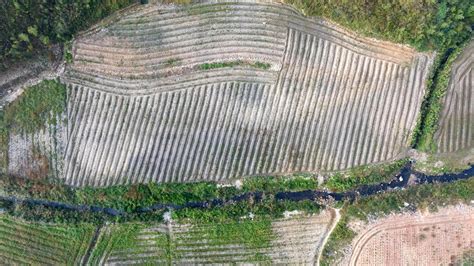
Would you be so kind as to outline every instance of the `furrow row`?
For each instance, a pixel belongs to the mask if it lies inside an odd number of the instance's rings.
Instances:
[[[218,180],[247,175],[342,169],[395,158],[406,151],[423,95],[423,88],[430,59],[426,56],[416,56],[410,65],[400,66],[387,61],[363,56],[325,39],[293,29],[289,29],[283,66],[274,86],[256,82],[240,82],[227,76],[231,73],[249,73],[238,69],[211,71],[214,76],[189,81],[187,89],[175,90],[144,96],[138,94],[129,96],[102,92],[105,85],[112,91],[121,83],[117,80],[94,77],[82,83],[88,87],[74,87],[70,92],[71,107],[69,121],[76,121],[69,129],[65,174],[67,182],[76,186],[89,185],[104,186],[114,184],[148,182],[178,182],[200,180]],[[66,79],[73,81],[75,75],[69,75]],[[86,78],[79,76],[77,83]]]
[[[474,42],[471,42],[455,62],[452,69],[448,89],[443,101],[444,102],[438,129],[435,136],[437,140],[438,152],[443,153],[453,153],[469,149],[474,147],[474,107],[472,103],[474,102],[474,71],[472,70],[473,60]]]
[[[176,91],[214,83],[229,82],[273,83],[277,77],[277,73],[273,72],[239,67],[235,67],[231,69],[218,69],[206,71],[199,71],[168,77],[158,78],[143,80],[139,83],[133,82],[128,82],[105,75],[93,74],[78,70],[69,72],[62,77],[62,81],[67,83],[90,88],[119,95],[134,95],[134,96],[155,94],[159,92]]]
[[[422,58],[414,62],[411,68],[405,67],[401,68],[388,62],[360,56],[333,43],[290,29],[288,43],[297,45],[288,46],[287,54],[277,87],[277,98],[273,105],[276,110],[272,114],[281,119],[269,118],[273,128],[279,130],[262,147],[270,146],[270,151],[265,158],[262,172],[275,172],[310,171],[315,168],[329,170],[340,169],[394,158],[408,146],[409,133],[414,126],[415,116],[411,114],[418,110],[422,96],[422,87],[426,74],[427,58]],[[389,126],[396,125],[389,130],[380,126],[382,120],[394,121]],[[308,139],[305,146],[298,146],[298,139]],[[386,146],[386,152],[375,157],[375,152],[380,150]],[[306,85],[308,73],[315,79]],[[313,107],[308,108],[307,99],[311,99]],[[392,80],[392,86],[383,86],[388,84],[387,80]],[[388,104],[393,110],[385,112]],[[386,68],[398,70],[388,72]]]
[[[132,35],[139,34],[147,35],[155,33],[159,30],[160,33],[165,35],[182,28],[183,33],[188,29],[212,25],[215,26],[236,19],[255,18],[259,23],[269,27],[274,26],[286,27],[289,26],[300,26],[311,30],[311,33],[318,35],[324,34],[331,35],[333,39],[337,38],[338,42],[346,44],[350,43],[360,47],[365,47],[368,43],[373,48],[374,54],[380,53],[390,57],[398,63],[401,57],[405,59],[410,56],[411,51],[406,48],[381,42],[373,43],[375,42],[358,37],[323,20],[313,20],[307,19],[302,16],[292,8],[286,5],[270,3],[231,3],[223,6],[219,4],[202,4],[202,12],[192,12],[169,10],[165,11],[161,10],[155,10],[151,16],[136,18],[125,18],[119,22],[110,30],[114,31],[127,33]],[[397,53],[398,57],[394,55],[394,51]],[[199,11],[199,5],[196,6]]]

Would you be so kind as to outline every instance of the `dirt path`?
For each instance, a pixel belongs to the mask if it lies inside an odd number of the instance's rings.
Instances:
[[[331,234],[337,225],[341,216],[340,214],[340,210],[338,209],[331,209],[329,210],[333,213],[332,217],[331,226],[321,245],[319,245],[318,250],[319,248],[318,253],[316,259],[316,261],[314,265],[320,265],[320,259],[321,259],[324,248]]]

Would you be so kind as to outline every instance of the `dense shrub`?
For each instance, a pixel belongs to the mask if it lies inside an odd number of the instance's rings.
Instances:
[[[0,62],[7,57],[18,58],[48,47],[53,43],[61,43],[71,39],[74,34],[81,30],[83,30],[99,20],[110,14],[114,11],[129,5],[136,0],[82,0],[78,1],[66,0],[52,0],[48,1],[28,0],[12,0],[10,1],[2,1],[0,8]]]

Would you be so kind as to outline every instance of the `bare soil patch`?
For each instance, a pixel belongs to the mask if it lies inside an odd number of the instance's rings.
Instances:
[[[464,253],[474,248],[474,207],[462,205],[444,208],[435,213],[418,213],[394,215],[377,220],[363,227],[359,227],[358,237],[352,242],[352,250],[343,261],[342,265],[449,265],[462,257]]]

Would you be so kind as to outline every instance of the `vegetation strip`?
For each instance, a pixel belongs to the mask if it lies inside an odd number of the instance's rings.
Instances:
[[[257,61],[255,62],[251,62],[240,60],[235,60],[237,61],[218,62],[204,63],[196,67],[202,70],[207,70],[221,68],[229,67],[242,66],[247,66],[266,70],[270,68],[272,66],[268,63],[261,62]]]
[[[330,192],[314,190],[310,190],[295,192],[278,192],[274,194],[274,198],[278,201],[286,200],[293,201],[298,201],[324,199],[333,199],[337,201],[353,200],[361,196],[364,197],[376,194],[390,189],[406,187],[411,174],[417,177],[416,183],[420,184],[433,183],[443,183],[465,179],[474,176],[474,165],[460,173],[453,174],[433,175],[428,175],[411,170],[413,165],[409,162],[391,182],[372,185],[365,185],[357,189],[345,192]],[[198,202],[188,202],[180,205],[176,204],[156,204],[145,208],[141,208],[128,212],[123,211],[111,208],[87,205],[77,205],[45,200],[27,198],[23,199],[12,196],[0,196],[0,200],[4,202],[8,202],[14,205],[20,203],[24,203],[67,210],[85,212],[102,213],[112,217],[126,216],[135,213],[143,213],[152,212],[158,210],[167,210],[172,209],[176,210],[185,209],[206,209],[231,205],[244,201],[250,200],[255,203],[259,203],[268,195],[263,192],[258,191],[237,195],[227,200],[215,199]]]
[[[82,265],[88,265],[89,263],[89,259],[96,245],[102,229],[103,228],[103,224],[99,224],[96,228],[94,232],[94,234],[91,240],[84,257],[82,263]]]

